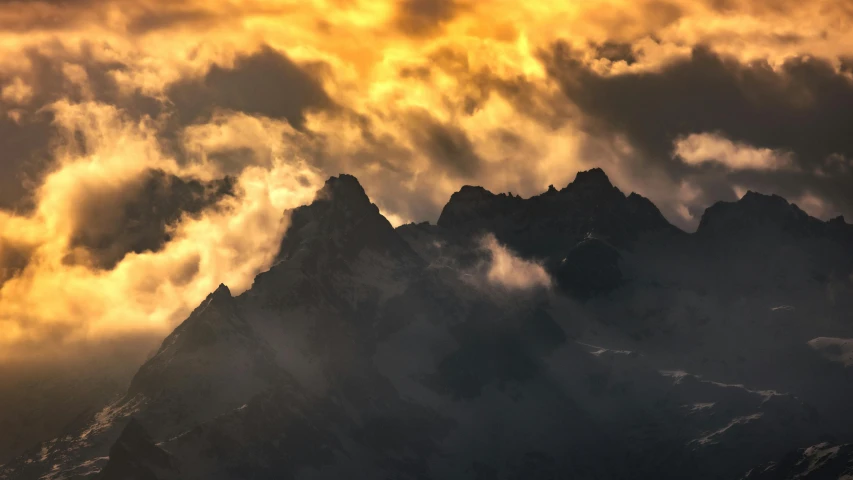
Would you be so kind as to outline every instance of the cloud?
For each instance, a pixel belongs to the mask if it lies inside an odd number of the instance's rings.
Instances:
[[[721,165],[731,170],[772,170],[792,168],[794,162],[793,155],[789,152],[764,148],[757,148],[741,142],[733,142],[715,133],[699,133],[677,138],[674,142],[674,154],[690,165],[700,165],[704,163],[713,163]]]
[[[222,281],[238,292],[250,287],[255,275],[270,265],[287,226],[284,210],[309,202],[322,178],[300,160],[273,156],[266,167],[248,166],[234,179],[230,196],[210,190],[218,171],[202,164],[181,165],[159,147],[157,126],[149,121],[136,121],[111,106],[92,103],[82,104],[58,103],[53,108],[61,139],[52,152],[57,167],[47,175],[37,191],[35,210],[27,214],[0,212],[0,244],[15,246],[7,277],[0,287],[0,340],[4,357],[47,355],[51,349],[131,335],[164,334]],[[68,261],[81,244],[96,258],[96,269],[85,262]],[[134,215],[128,211],[128,203],[138,208],[164,211],[141,214],[146,224],[133,228]],[[80,231],[97,234],[81,240]],[[165,221],[169,238],[161,238]],[[174,223],[166,222],[164,215],[174,219]],[[177,215],[178,210],[193,213]]]
[[[77,223],[69,238],[69,254],[67,262],[88,264],[98,268],[111,269],[129,253],[157,252],[171,239],[171,230],[185,216],[195,216],[219,202],[224,196],[233,194],[233,180],[227,177],[205,183],[194,179],[185,179],[152,168],[127,182],[101,190],[92,191],[81,199],[74,216]]]
[[[444,125],[436,121],[426,113],[422,115],[414,115],[410,125],[411,135],[415,142],[417,149],[426,153],[434,165],[447,170],[458,178],[467,179],[475,178],[482,167],[483,161],[475,151],[475,147],[464,131],[453,125]]]
[[[832,208],[828,205],[826,201],[813,193],[806,191],[800,196],[791,200],[791,201],[810,215],[819,218],[825,218],[829,217],[834,213]]]
[[[33,89],[28,85],[19,77],[15,77],[14,79],[0,90],[0,98],[7,103],[16,104],[26,104],[31,100],[33,93]]]
[[[20,2],[0,0],[0,255],[0,312],[6,352],[28,350],[22,346],[67,344],[140,330],[162,332],[201,296],[223,281],[237,291],[263,266],[280,231],[280,210],[307,200],[319,178],[344,172],[356,175],[382,210],[397,222],[435,220],[450,195],[466,183],[528,196],[570,181],[578,171],[602,165],[615,182],[654,200],[671,220],[689,229],[709,203],[734,199],[733,186],[786,196],[825,216],[853,212],[850,123],[853,109],[849,61],[853,56],[853,32],[843,26],[852,14],[841,1],[606,0],[529,2],[441,0],[301,2],[233,2],[226,0],[102,0]],[[215,193],[225,177],[234,177],[230,195]],[[784,168],[733,168],[741,165],[766,166],[788,160]],[[247,238],[234,238],[240,228],[259,233]],[[201,251],[190,252],[191,242],[203,238]],[[156,286],[144,284],[150,278],[169,279]]]
[[[624,72],[613,74],[596,72],[579,54],[564,44],[557,44],[544,58],[550,75],[559,83],[563,92],[583,113],[582,128],[593,137],[621,139],[631,147],[628,153],[619,154],[622,175],[628,177],[624,183],[641,192],[646,192],[673,220],[673,198],[664,193],[686,180],[701,191],[693,208],[704,208],[714,201],[729,199],[731,184],[739,184],[753,190],[795,198],[810,192],[823,198],[829,207],[824,212],[843,213],[853,210],[853,192],[845,186],[853,183],[853,175],[839,171],[831,176],[818,174],[829,165],[828,159],[853,155],[853,142],[841,126],[853,123],[853,79],[836,69],[830,60],[805,56],[791,57],[777,66],[763,59],[745,63],[734,57],[720,54],[705,46],[696,46],[689,56],[675,59],[651,71]],[[641,176],[641,172],[670,186],[657,191]],[[682,161],[673,161],[673,146],[680,155]],[[720,165],[729,170],[723,174],[717,171]]]
[[[394,21],[395,26],[404,33],[416,36],[433,33],[445,23],[453,19],[461,8],[457,0],[401,0]]]
[[[330,107],[332,103],[318,80],[287,57],[265,45],[260,51],[237,58],[231,66],[221,66],[214,63],[202,78],[181,80],[168,88],[167,95],[184,125],[208,117],[217,109],[224,109],[286,120],[297,129],[302,126],[306,110]]]
[[[589,70],[565,45],[558,44],[546,60],[551,74],[560,83],[565,94],[589,116],[589,128],[605,128],[623,133],[637,146],[653,156],[664,159],[677,138],[697,132],[714,132],[734,142],[742,142],[762,148],[787,148],[796,153],[800,162],[814,162],[834,153],[853,154],[853,142],[837,126],[853,121],[853,82],[834,68],[830,62],[821,59],[802,57],[790,59],[777,69],[766,62],[741,63],[733,58],[718,55],[704,47],[696,47],[690,56],[676,61],[655,72],[602,75]]]
[[[488,234],[480,242],[481,248],[488,252],[490,258],[485,276],[488,283],[510,290],[529,290],[537,288],[551,288],[552,280],[542,265],[532,261],[523,259],[517,256],[503,245],[498,242],[494,235]]]

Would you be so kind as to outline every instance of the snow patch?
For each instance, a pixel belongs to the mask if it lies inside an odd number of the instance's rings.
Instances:
[[[718,443],[720,437],[733,427],[749,423],[759,419],[764,415],[760,412],[751,415],[743,416],[734,418],[725,426],[720,429],[704,434],[705,435],[688,443],[696,443],[703,446]]]
[[[846,367],[853,365],[853,339],[848,339],[828,337],[817,337],[807,342],[808,345],[826,359],[832,362],[840,363]]]

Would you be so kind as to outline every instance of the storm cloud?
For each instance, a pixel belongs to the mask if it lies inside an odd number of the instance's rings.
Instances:
[[[782,195],[821,218],[853,213],[853,91],[851,73],[853,34],[844,25],[853,17],[847,1],[623,0],[518,2],[449,0],[290,2],[53,0],[36,2],[0,1],[0,271],[0,345],[9,356],[143,332],[156,335],[167,330],[221,282],[238,292],[272,261],[288,221],[283,211],[308,201],[325,176],[355,174],[392,224],[436,219],[449,196],[467,183],[527,197],[570,182],[578,171],[600,165],[619,186],[651,198],[671,221],[690,231],[708,205],[754,190]]]
[[[306,110],[330,107],[332,103],[318,80],[287,57],[264,45],[258,52],[237,58],[232,66],[212,65],[207,73],[201,78],[177,82],[169,87],[167,94],[181,122],[186,124],[209,117],[217,109],[224,109],[286,120],[297,129],[303,125]]]
[[[663,169],[674,178],[688,178],[701,183],[706,179],[708,188],[720,188],[721,178],[728,187],[739,184],[797,199],[809,192],[820,196],[835,213],[850,213],[853,206],[853,176],[848,164],[853,155],[853,79],[825,59],[804,56],[792,58],[775,67],[764,59],[745,63],[734,58],[718,54],[705,46],[696,46],[687,57],[678,59],[656,71],[608,75],[595,72],[566,45],[557,43],[546,57],[549,74],[558,81],[563,93],[584,112],[584,128],[596,134],[623,135],[637,151],[635,169],[644,165]],[[706,158],[696,161],[701,148]],[[732,171],[721,175],[720,169]]]
[[[95,192],[83,199],[83,203],[77,205],[78,212],[76,216],[78,223],[70,238],[71,255],[66,260],[73,262],[85,262],[99,268],[112,269],[127,253],[157,252],[171,239],[170,231],[183,215],[194,216],[218,202],[224,195],[233,195],[233,179],[228,177],[207,183],[192,179],[186,180],[153,168],[126,184],[117,185],[115,189]]]
[[[403,0],[399,5],[395,19],[396,26],[405,33],[419,36],[433,33],[445,23],[453,18],[462,7],[457,0]]]

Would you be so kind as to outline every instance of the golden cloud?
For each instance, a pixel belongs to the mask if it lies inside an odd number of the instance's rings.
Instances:
[[[182,177],[206,177],[219,174],[216,169],[202,163],[182,166],[159,149],[156,133],[147,122],[134,122],[110,106],[95,104],[59,104],[54,105],[60,138],[67,137],[55,147],[56,169],[47,175],[37,193],[37,209],[28,215],[4,214],[0,218],[0,245],[20,246],[28,251],[26,265],[0,286],[0,343],[6,356],[32,354],[33,347],[54,341],[63,343],[98,340],[118,335],[155,331],[165,333],[222,281],[238,293],[250,286],[255,275],[270,265],[287,224],[283,211],[310,201],[322,178],[301,160],[276,151],[265,166],[247,166],[237,178],[235,195],[222,198],[218,205],[195,218],[185,217],[171,227],[171,240],[158,252],[128,253],[115,267],[107,271],[65,261],[70,253],[70,241],[81,213],[76,209],[86,196],[121,191],[122,186],[153,166]],[[68,137],[81,133],[86,147],[83,153]]]
[[[530,196],[553,184],[568,183],[579,169],[602,165],[621,188],[635,189],[655,200],[676,221],[695,221],[688,210],[708,200],[695,179],[677,179],[660,162],[631,163],[643,155],[622,131],[596,131],[584,110],[565,96],[566,83],[577,79],[555,76],[544,60],[557,44],[566,46],[585,69],[603,78],[642,78],[689,58],[697,45],[745,63],[762,60],[772,72],[793,57],[808,55],[823,58],[844,76],[843,59],[853,55],[853,8],[849,1],[621,0],[516,2],[507,0],[308,0],[226,1],[85,0],[78,2],[0,2],[0,136],[41,138],[49,157],[31,192],[31,208],[0,208],[0,344],[5,357],[40,354],[44,345],[90,341],[138,332],[166,332],[221,281],[237,292],[249,287],[255,274],[269,266],[285,229],[284,210],[307,202],[325,175],[355,174],[385,214],[396,223],[434,218],[451,193],[467,182]],[[122,199],[152,168],[188,182],[234,178],[234,193],[166,225],[168,240],[158,250],[130,251],[107,270],[91,263],[73,241],[81,223],[90,221],[80,209],[89,198]],[[735,164],[768,164],[770,150],[745,151],[734,138],[730,144],[704,142],[701,149],[723,148]],[[23,148],[0,169],[0,176],[18,179],[35,155]],[[827,203],[812,191],[813,203]]]

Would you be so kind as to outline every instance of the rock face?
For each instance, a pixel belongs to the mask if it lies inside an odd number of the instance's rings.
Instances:
[[[240,311],[238,304],[225,285],[220,285],[218,289],[209,295],[195,311],[166,338],[155,356],[143,364],[132,380],[127,394],[128,398],[144,398],[146,408],[137,415],[159,439],[182,433],[193,426],[201,419],[211,418],[222,412],[237,408],[244,404],[247,397],[261,392],[273,384],[285,381],[275,364],[273,351],[258,335]]]
[[[116,442],[110,449],[108,462],[98,476],[98,480],[159,480],[178,479],[177,463],[170,454],[156,446],[153,440],[137,420],[132,417]]]
[[[560,289],[568,294],[578,298],[585,299],[614,290],[623,282],[623,276],[619,264],[621,260],[621,256],[617,249],[603,241],[595,238],[589,238],[579,243],[571,249],[554,272],[554,277]]]
[[[667,479],[795,478],[824,453],[799,453],[806,460],[779,461],[785,454],[832,438],[835,446],[852,440],[853,416],[848,412],[853,396],[847,365],[831,346],[853,337],[848,260],[853,250],[843,219],[821,223],[783,200],[751,194],[734,204],[718,204],[707,211],[697,234],[687,234],[672,227],[646,198],[621,193],[600,169],[579,173],[573,184],[527,199],[466,186],[452,196],[437,225],[412,224],[393,229],[353,176],[330,177],[312,204],[294,210],[276,262],[245,292],[235,297],[224,284],[208,296],[140,368],[125,395],[76,429],[0,468],[0,478],[193,480],[298,478],[333,479],[348,477],[414,479],[650,478]],[[480,239],[493,233],[511,268],[499,275],[523,275],[522,269],[544,269],[553,287],[494,281],[494,256]],[[826,445],[806,452],[833,451]]]
[[[574,182],[560,190],[553,189],[529,199],[503,194],[494,195],[481,187],[464,187],[453,195],[441,213],[437,225],[451,231],[472,235],[483,232],[491,232],[501,241],[524,255],[563,258],[570,249],[591,234],[620,248],[626,248],[644,234],[665,232],[674,235],[679,233],[678,229],[670,224],[650,201],[636,194],[626,196],[615,187],[600,168],[578,173]]]
[[[328,261],[346,261],[354,259],[365,249],[396,257],[409,257],[409,261],[416,261],[416,257],[411,250],[408,244],[397,235],[389,222],[379,212],[378,206],[372,204],[356,178],[350,175],[341,175],[329,179],[321,190],[317,192],[316,199],[311,205],[300,207],[291,212],[291,224],[285,235],[280,251],[280,258],[287,259],[311,252],[312,256],[309,262]]]
[[[702,216],[698,230],[702,235],[737,234],[750,230],[766,228],[770,228],[801,235],[811,235],[825,233],[832,225],[811,217],[795,205],[789,203],[782,197],[775,195],[764,195],[749,190],[738,202],[719,202],[709,207]]]

